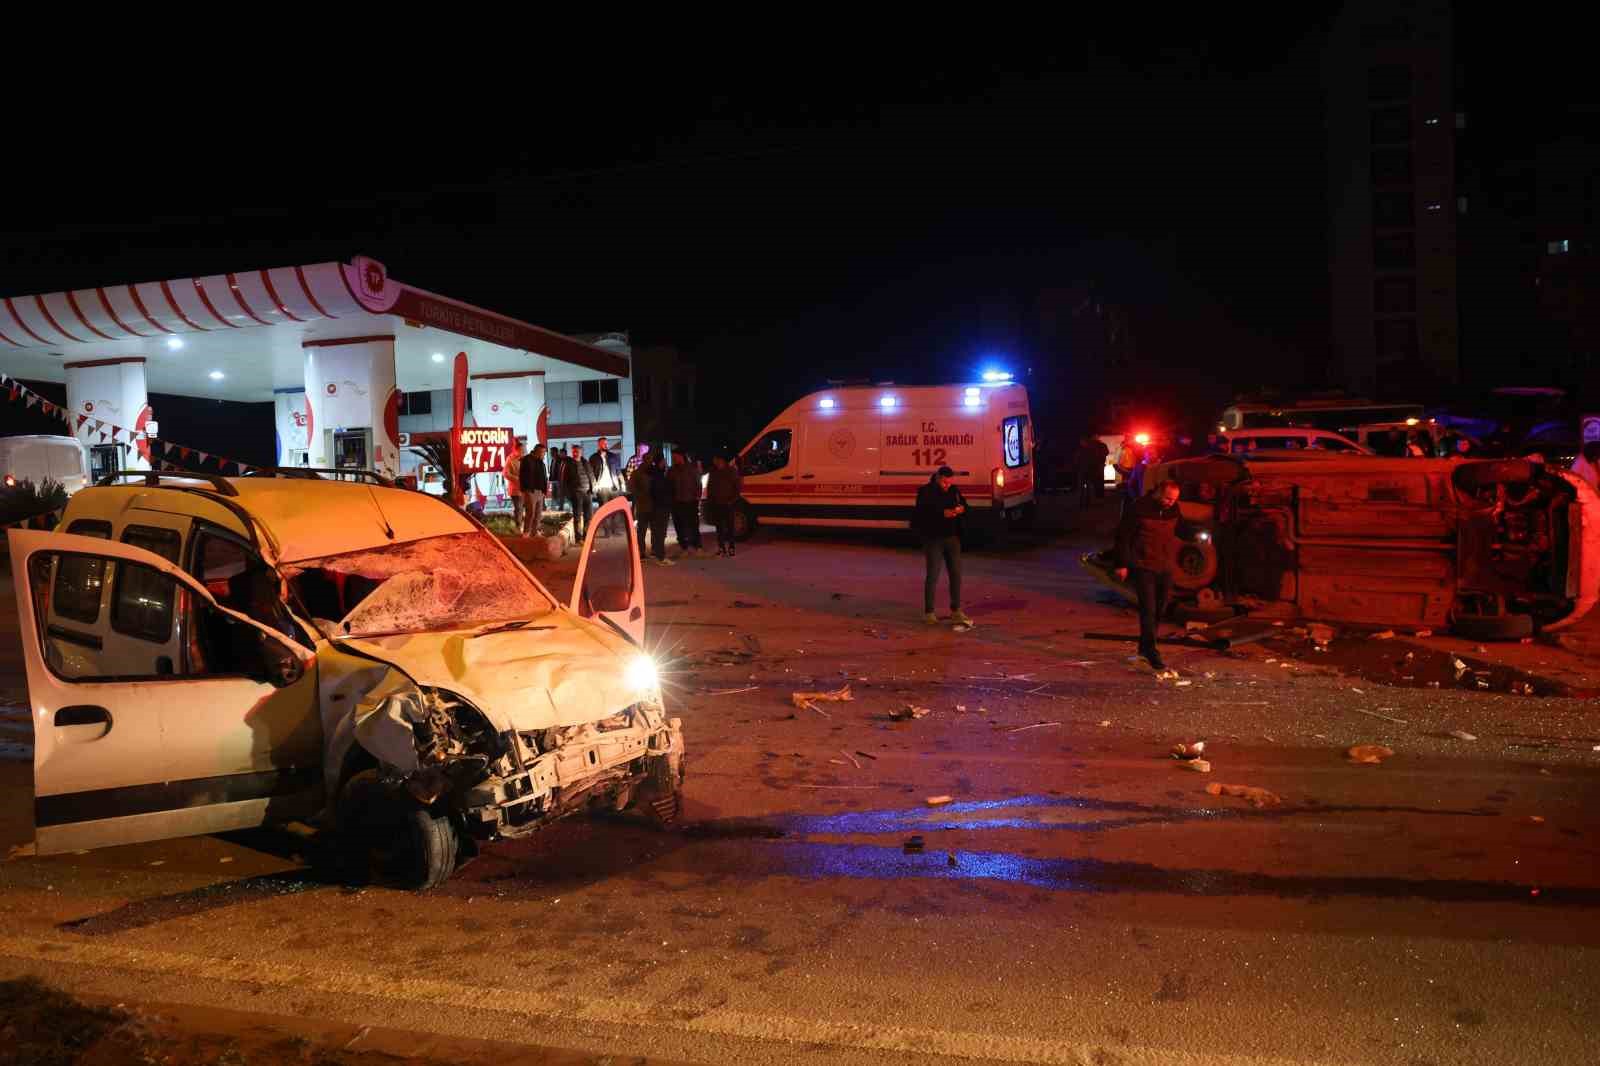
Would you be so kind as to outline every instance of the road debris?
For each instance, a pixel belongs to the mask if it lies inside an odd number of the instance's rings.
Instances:
[[[929,708],[916,706],[907,702],[903,707],[889,712],[889,718],[898,721],[903,721],[919,719],[932,713]]]
[[[907,838],[903,843],[903,852],[908,853],[920,853],[924,851],[925,847],[925,839],[920,835],[914,835]]]
[[[1407,720],[1400,719],[1377,712],[1353,707],[1348,709],[1367,716],[1384,720],[1392,723],[1404,725],[1409,724]]]
[[[841,749],[841,752],[854,768],[858,770],[862,768],[860,762],[849,752]]]
[[[877,760],[877,756],[865,751],[860,750],[856,750],[855,754],[870,760],[875,761]]]
[[[1200,758],[1204,752],[1206,741],[1197,741],[1192,744],[1178,743],[1171,749],[1170,754],[1172,758],[1180,760],[1191,760]]]
[[[729,607],[743,609],[759,608],[761,604],[735,599]]]
[[[1478,739],[1476,735],[1462,730],[1452,730],[1448,733],[1453,738],[1464,741],[1474,741]]]
[[[1193,684],[1192,680],[1177,680],[1175,683],[1175,687],[1185,687],[1190,686]]]
[[[1418,638],[1427,638],[1433,636],[1433,631],[1430,629],[1419,629],[1414,632],[1414,636]]]
[[[842,766],[849,765],[843,760],[830,758],[828,761],[830,764]]]
[[[962,704],[957,704],[955,707],[956,712],[961,713],[966,713],[967,709],[966,705]]]
[[[947,805],[953,801],[953,797],[949,795],[937,795],[925,798],[925,804],[931,807]]]
[[[815,704],[819,702],[830,702],[853,701],[850,686],[847,684],[837,689],[829,691],[799,691],[791,693],[791,701],[796,708],[813,710],[825,717],[832,717]]]
[[[1452,663],[1454,670],[1455,678],[1458,682],[1466,675],[1470,668],[1466,662],[1457,657],[1452,659]]]
[[[1177,680],[1179,676],[1178,672],[1174,669],[1169,668],[1157,672],[1155,676],[1157,680]]]
[[[1183,768],[1194,772],[1205,773],[1210,773],[1212,770],[1212,764],[1207,760],[1201,758],[1197,758],[1178,763]]]
[[[1385,759],[1394,755],[1394,750],[1384,745],[1365,744],[1353,746],[1347,750],[1347,755],[1351,762],[1362,764],[1379,764]]]
[[[704,695],[711,696],[721,696],[745,693],[757,691],[758,687],[753,685],[740,688],[707,691]]]
[[[1109,720],[1102,720],[1097,724],[1102,728],[1111,726],[1112,722]],[[1600,746],[1597,746],[1595,750],[1600,751]]]
[[[1277,794],[1265,789],[1249,786],[1215,783],[1207,784],[1205,791],[1212,796],[1227,796],[1246,800],[1254,808],[1276,807],[1281,805],[1281,799]]]
[[[1384,630],[1372,634],[1372,639],[1379,640],[1389,640],[1394,638],[1396,634],[1393,630]]]
[[[1318,623],[1312,623],[1306,628],[1310,637],[1316,644],[1326,644],[1333,640],[1336,635],[1336,630],[1330,626]]]
[[[947,852],[947,866],[954,867],[958,865],[957,861],[953,852]]]
[[[1527,821],[1533,824],[1544,824],[1545,820],[1544,816],[1534,815],[1529,815]]]
[[[1035,729],[1049,727],[1060,726],[1062,723],[1058,721],[1050,721],[1046,722],[1040,722],[1010,729],[1007,732],[1012,734]]]

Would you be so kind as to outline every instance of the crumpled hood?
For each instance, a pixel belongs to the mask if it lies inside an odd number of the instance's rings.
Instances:
[[[380,637],[339,640],[340,646],[388,662],[414,679],[418,685],[451,690],[468,700],[486,715],[495,729],[524,731],[587,724],[607,717],[648,696],[627,684],[626,667],[639,650],[622,637],[559,608],[534,620],[527,628],[471,637],[471,629]]]

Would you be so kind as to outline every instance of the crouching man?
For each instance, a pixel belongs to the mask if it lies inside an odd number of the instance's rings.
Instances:
[[[1140,615],[1139,654],[1156,670],[1165,670],[1156,642],[1159,625],[1166,608],[1173,568],[1176,564],[1178,540],[1192,539],[1196,531],[1181,515],[1178,504],[1180,487],[1176,481],[1167,480],[1160,483],[1152,493],[1139,498],[1124,511],[1117,533],[1118,580],[1132,582],[1137,593]]]

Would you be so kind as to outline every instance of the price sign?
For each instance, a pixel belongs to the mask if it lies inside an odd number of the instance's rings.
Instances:
[[[472,474],[501,472],[506,465],[513,441],[513,429],[508,427],[463,427],[460,431],[460,444],[461,464],[464,472]]]

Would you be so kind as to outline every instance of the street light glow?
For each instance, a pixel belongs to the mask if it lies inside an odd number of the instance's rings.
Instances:
[[[180,337],[173,336],[166,339],[166,346],[171,350],[178,350],[184,347],[184,342]]]

